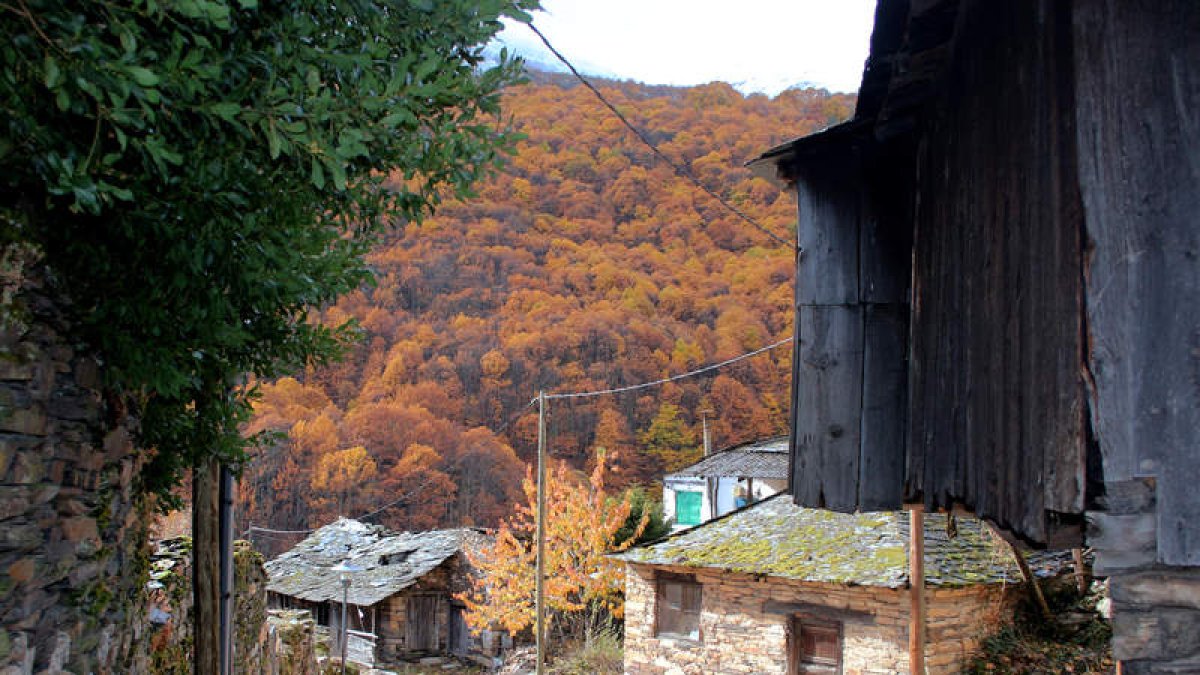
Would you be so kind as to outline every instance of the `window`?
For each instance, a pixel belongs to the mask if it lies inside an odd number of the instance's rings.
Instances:
[[[841,671],[842,639],[842,626],[840,622],[822,621],[799,617],[793,617],[791,624],[791,672],[800,675],[814,674],[827,675],[839,675]]]
[[[701,523],[701,516],[702,493],[697,491],[677,491],[675,494],[675,501],[676,511],[675,515],[676,523],[682,525],[696,525]]]
[[[702,586],[689,577],[663,576],[657,580],[656,623],[656,636],[681,638],[699,641],[700,637],[700,615],[702,600]]]

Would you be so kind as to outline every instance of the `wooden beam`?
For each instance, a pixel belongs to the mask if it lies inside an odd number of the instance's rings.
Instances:
[[[838,608],[825,605],[801,602],[788,602],[773,600],[768,600],[763,603],[762,613],[789,616],[798,615],[827,620],[849,621],[861,625],[874,625],[876,621],[875,615],[869,612]]]
[[[925,633],[924,560],[924,505],[913,505],[910,510],[910,530],[909,565],[910,600],[909,651],[910,675],[924,675],[925,671],[924,659]]]

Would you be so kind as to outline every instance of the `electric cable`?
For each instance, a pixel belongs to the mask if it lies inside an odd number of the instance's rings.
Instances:
[[[622,112],[612,103],[560,52],[553,46],[545,36],[533,23],[526,24],[559,61],[563,63],[579,81],[593,93],[603,105],[607,108],[645,145],[658,157],[674,170],[676,174],[693,184],[714,199],[728,210],[753,227],[785,247],[795,248],[795,244],[777,235],[756,221],[725,199],[715,191],[705,185],[686,167],[673,160],[660,150],[643,132],[630,122]]]

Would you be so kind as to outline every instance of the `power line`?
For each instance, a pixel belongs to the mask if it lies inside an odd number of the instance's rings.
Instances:
[[[532,22],[526,24],[558,60],[562,62],[581,83],[586,87],[644,144],[657,156],[671,167],[676,174],[692,183],[710,196],[731,212],[753,227],[783,246],[794,248],[794,244],[780,237],[756,221],[704,184],[686,167],[674,161],[659,149],[643,132],[630,122],[618,108],[612,103],[584,76],[576,68],[564,55],[557,50]]]
[[[688,372],[649,382],[614,388],[584,392],[547,394],[545,399],[561,399],[593,397],[642,389],[660,385],[705,373],[760,354],[791,342],[794,339],[790,337],[772,344],[738,356]]]
[[[260,527],[251,525],[247,529],[248,532],[255,532],[271,534],[308,534],[314,531],[313,529],[297,530],[282,530]]]

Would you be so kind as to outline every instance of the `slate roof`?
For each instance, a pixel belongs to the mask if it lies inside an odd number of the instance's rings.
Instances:
[[[437,530],[417,533],[399,532],[349,519],[340,519],[317,530],[293,548],[265,564],[269,579],[267,590],[312,602],[341,601],[343,592],[339,572],[330,569],[342,563],[362,569],[349,574],[352,582],[347,596],[350,603],[362,606],[373,605],[413,584],[465,547],[473,549],[486,543],[486,536],[473,529]]]
[[[630,563],[708,568],[816,582],[897,588],[908,584],[908,513],[892,512],[848,514],[796,506],[786,492],[650,544],[611,556]],[[957,536],[949,538],[942,518],[926,517],[925,534],[925,572],[928,585],[949,587],[977,584],[1021,582],[1021,574],[1006,543],[997,539],[975,518],[957,517]],[[1053,576],[1066,570],[1071,560],[1070,552],[1038,552],[1028,559],[1038,576]]]
[[[695,477],[747,477],[769,479],[788,479],[788,437],[782,436],[766,440],[734,446],[711,455],[690,466],[669,474],[664,478]]]

